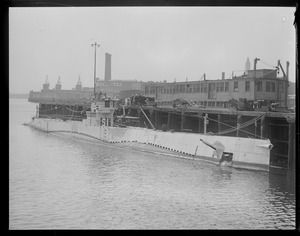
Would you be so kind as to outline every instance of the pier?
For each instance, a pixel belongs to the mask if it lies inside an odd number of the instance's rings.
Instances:
[[[214,134],[246,138],[249,137],[254,138],[266,138],[270,140],[273,145],[271,152],[270,164],[274,171],[280,170],[293,170],[295,167],[295,113],[273,112],[251,111],[240,111],[224,109],[200,109],[168,108],[142,107],[145,113],[153,125],[156,130],[164,130],[172,132],[185,132]],[[139,117],[139,121],[138,125],[141,127],[153,128],[151,126],[138,107],[128,106],[125,109],[125,115]],[[123,115],[123,107],[119,107],[116,112],[117,115]]]
[[[166,108],[150,106],[143,106],[141,111],[140,106],[125,106],[121,105],[116,107],[114,115],[119,117],[128,116],[138,118],[126,124],[128,126],[135,126],[142,127],[170,132],[187,132],[236,137],[247,138],[269,139],[274,146],[271,150],[270,165],[274,172],[282,172],[295,169],[295,113],[280,112],[248,111],[243,111],[226,109],[202,108]],[[46,118],[55,118],[65,120],[75,120],[80,121],[86,118],[86,111],[89,111],[90,107],[89,103],[59,102],[48,101],[39,103],[38,112],[37,117]]]

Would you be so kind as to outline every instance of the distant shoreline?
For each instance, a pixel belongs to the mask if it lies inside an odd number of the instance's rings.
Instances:
[[[30,94],[22,94],[10,93],[9,96],[9,98],[13,98],[26,99],[24,98],[28,99],[29,95]]]

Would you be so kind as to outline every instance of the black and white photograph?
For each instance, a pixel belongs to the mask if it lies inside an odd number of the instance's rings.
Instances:
[[[296,125],[296,45],[295,6],[260,7],[256,6],[51,6],[20,7],[8,8],[9,136],[9,230],[23,230],[148,229],[243,230],[296,230]]]

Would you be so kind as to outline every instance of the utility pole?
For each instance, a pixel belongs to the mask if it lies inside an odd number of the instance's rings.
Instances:
[[[101,46],[96,42],[90,46],[95,47],[94,62],[94,95],[96,98],[96,48]]]

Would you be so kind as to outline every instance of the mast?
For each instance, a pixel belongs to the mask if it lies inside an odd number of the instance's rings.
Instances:
[[[96,98],[96,48],[101,46],[100,45],[99,43],[98,45],[96,41],[95,43],[90,46],[95,47],[94,60],[94,95]]]

